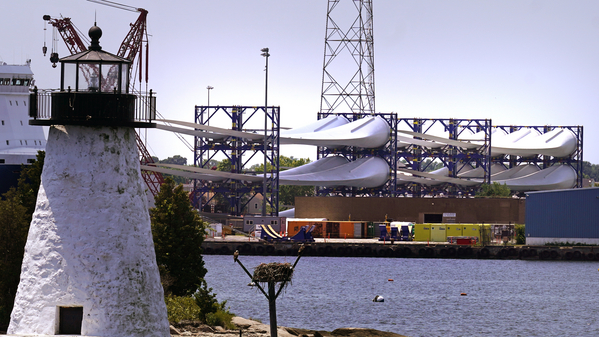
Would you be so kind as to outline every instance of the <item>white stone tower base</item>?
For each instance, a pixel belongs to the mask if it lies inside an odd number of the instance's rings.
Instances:
[[[26,246],[19,285],[8,333],[18,335],[54,335],[59,333],[61,307],[82,307],[81,335],[114,337],[125,336],[170,336],[167,315],[154,250],[144,185],[141,177],[134,130],[126,127],[103,127],[57,126],[50,128],[40,189]]]

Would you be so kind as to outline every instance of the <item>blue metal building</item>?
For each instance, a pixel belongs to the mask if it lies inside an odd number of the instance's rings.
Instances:
[[[576,189],[530,192],[526,193],[525,231],[527,245],[540,245],[553,242],[595,244],[599,244],[599,188],[578,188]]]

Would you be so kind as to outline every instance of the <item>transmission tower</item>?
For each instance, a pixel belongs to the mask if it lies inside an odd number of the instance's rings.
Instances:
[[[375,112],[374,64],[373,21],[372,0],[328,0],[323,71],[322,90],[320,112],[321,116],[326,116],[333,113],[352,113],[355,119]]]

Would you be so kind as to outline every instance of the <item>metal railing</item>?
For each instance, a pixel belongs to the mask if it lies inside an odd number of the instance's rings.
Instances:
[[[36,119],[47,120],[52,117],[52,94],[57,93],[61,93],[61,91],[57,89],[39,89],[35,88],[30,92],[29,113],[29,117]],[[151,122],[156,119],[156,97],[154,92],[151,90],[148,92],[135,92],[134,122]],[[85,95],[88,93],[74,92],[72,93]],[[107,93],[97,94],[98,95],[113,95]]]

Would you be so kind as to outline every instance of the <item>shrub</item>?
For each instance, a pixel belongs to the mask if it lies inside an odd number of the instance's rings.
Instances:
[[[168,319],[170,323],[175,324],[187,320],[197,320],[200,315],[200,309],[192,297],[187,296],[165,295],[165,302],[167,307]]]
[[[526,243],[525,232],[525,225],[522,224],[518,225],[518,224],[514,226],[516,227],[515,228],[516,244],[524,244]]]
[[[206,324],[213,326],[222,326],[223,328],[231,330],[236,329],[236,327],[231,321],[234,315],[227,310],[219,310],[214,313],[208,313],[206,316]]]
[[[206,281],[202,280],[201,285],[197,292],[190,296],[186,296],[166,295],[165,300],[167,308],[169,322],[175,324],[188,320],[192,321],[196,320],[212,326],[221,326],[227,329],[236,329],[235,325],[231,321],[234,316],[226,307],[226,301],[219,303],[216,299],[216,295],[212,293],[212,289],[207,287]]]

